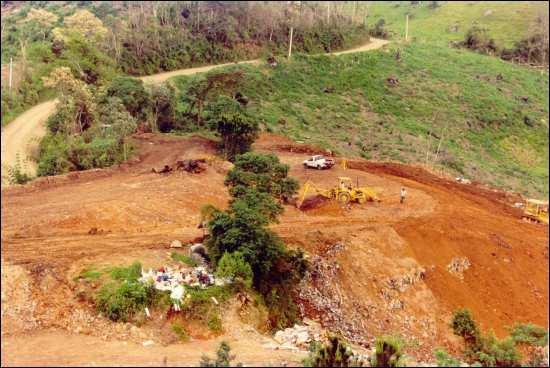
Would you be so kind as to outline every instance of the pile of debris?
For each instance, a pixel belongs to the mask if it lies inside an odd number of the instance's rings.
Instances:
[[[471,264],[467,257],[456,257],[451,260],[451,261],[447,266],[447,270],[452,274],[462,280],[463,278],[463,272],[468,269]]]
[[[302,316],[306,316],[306,308],[308,311],[307,315],[316,315],[320,317],[322,325],[332,331],[337,332],[350,341],[367,347],[370,343],[365,336],[365,328],[362,324],[362,311],[358,307],[350,316],[350,312],[344,313],[342,308],[344,302],[340,288],[336,282],[339,266],[336,261],[330,261],[317,255],[311,257],[310,262],[310,269],[300,283],[298,290],[298,297],[300,301],[298,304]]]
[[[139,279],[140,282],[153,285],[155,289],[162,291],[171,291],[170,297],[174,304],[174,310],[179,312],[182,301],[186,295],[185,286],[194,287],[198,287],[202,289],[212,285],[221,286],[231,282],[231,280],[224,278],[216,278],[213,274],[209,273],[204,266],[195,267],[191,269],[187,268],[173,268],[166,266],[155,271],[152,269],[146,272],[142,269],[142,275]]]
[[[307,350],[312,341],[323,342],[326,340],[326,331],[322,330],[321,326],[312,320],[304,319],[305,325],[298,325],[296,324],[292,327],[277,331],[274,336],[274,340],[279,344],[281,344],[275,348],[281,349],[296,350]]]
[[[467,184],[471,184],[471,180],[467,179],[462,176],[455,178],[458,183]]]
[[[184,171],[196,174],[204,172],[206,169],[206,159],[189,159],[185,160],[178,160],[174,166],[166,165],[161,169],[157,169],[153,168],[151,172],[161,174],[166,174],[171,172],[175,170],[180,171]]]
[[[398,78],[394,76],[391,76],[387,78],[386,81],[390,86],[395,86],[399,85],[399,80]]]

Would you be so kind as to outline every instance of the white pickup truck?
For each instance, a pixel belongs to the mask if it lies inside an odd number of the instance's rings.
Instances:
[[[323,157],[325,156],[319,155],[315,155],[304,161],[303,162],[304,167],[315,168],[320,170],[323,169],[328,169],[332,167],[335,163],[334,159],[328,158]]]

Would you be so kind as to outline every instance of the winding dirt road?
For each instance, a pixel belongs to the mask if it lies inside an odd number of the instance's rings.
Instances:
[[[15,165],[19,156],[22,171],[32,175],[36,174],[36,164],[30,159],[31,153],[35,150],[40,139],[46,132],[44,123],[50,115],[54,113],[57,100],[50,100],[35,106],[28,110],[18,117],[3,129],[1,135],[1,165],[2,187],[9,185],[8,174],[8,168]],[[183,69],[141,77],[145,83],[161,83],[170,78],[183,75],[189,75],[206,72],[216,68],[230,65],[243,64],[256,64],[260,63],[260,59],[237,62]],[[372,38],[369,43],[352,49],[333,53],[329,55],[340,55],[350,53],[367,51],[380,48],[390,41]]]

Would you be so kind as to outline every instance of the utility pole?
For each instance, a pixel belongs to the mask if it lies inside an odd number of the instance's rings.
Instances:
[[[409,14],[406,14],[406,22],[405,37],[406,42],[408,39],[408,34],[409,18]]]
[[[328,1],[327,4],[327,23],[330,23],[330,1]]]
[[[13,60],[14,59],[10,58],[9,73],[9,88],[11,92],[12,85],[12,81],[13,67]]]
[[[293,26],[291,26],[290,31],[289,48],[288,54],[288,58],[290,59],[292,50],[293,32]]]

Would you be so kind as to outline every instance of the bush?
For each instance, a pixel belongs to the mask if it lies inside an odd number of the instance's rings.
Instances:
[[[220,344],[216,354],[216,358],[214,359],[208,357],[204,354],[200,362],[200,367],[230,367],[230,361],[234,359],[230,355],[230,346],[224,340]],[[237,363],[236,367],[241,367],[242,365],[241,363]]]
[[[177,322],[176,322],[171,325],[171,327],[172,331],[177,335],[179,340],[183,342],[187,342],[189,339],[189,335],[187,331],[181,323]]]
[[[515,324],[511,330],[511,338],[517,343],[521,343],[530,345],[541,346],[546,346],[548,343],[548,330],[544,328],[530,323],[526,324],[519,324]]]
[[[37,171],[37,175],[40,176],[56,175],[68,172],[73,166],[67,159],[68,155],[69,145],[65,137],[60,134],[56,134],[52,135],[46,135],[42,140],[39,146],[39,158]]]
[[[402,365],[401,342],[397,338],[389,336],[384,336],[376,339],[376,350],[371,359],[371,366],[376,367],[398,367]]]
[[[289,166],[285,164],[280,163],[278,157],[272,154],[261,154],[253,152],[249,152],[236,157],[234,164],[234,168],[230,170],[225,180],[225,185],[230,186],[230,193],[234,196],[239,197],[246,192],[242,191],[242,187],[252,187],[261,192],[267,193],[278,199],[290,199],[297,191],[299,186],[296,180],[288,177]]]
[[[10,184],[24,184],[32,180],[32,177],[26,173],[23,172],[21,167],[21,163],[19,155],[17,153],[16,158],[16,162],[14,166],[12,166],[8,167],[7,172],[8,170],[8,176]]]
[[[326,345],[316,347],[313,353],[310,353],[309,357],[303,361],[305,367],[348,367],[355,366],[352,351],[339,336],[334,335],[329,337],[328,342]]]
[[[142,266],[140,262],[135,262],[128,267],[115,267],[110,270],[110,275],[114,280],[123,281],[133,282],[138,280],[141,276]]]
[[[460,309],[454,312],[453,319],[451,325],[453,329],[455,335],[461,336],[465,341],[468,347],[476,350],[479,349],[481,336],[477,325],[468,309]]]
[[[226,158],[231,161],[238,155],[247,152],[258,135],[259,129],[258,123],[251,118],[240,104],[235,100],[225,96],[220,96],[215,102],[209,105],[207,115],[210,126],[218,132],[222,139],[222,145]]]
[[[245,261],[243,256],[241,252],[227,253],[226,251],[219,261],[216,270],[216,274],[218,277],[235,279],[233,280],[243,283],[247,287],[251,287],[253,274],[250,265]]]
[[[521,361],[521,356],[515,346],[515,342],[513,338],[509,338],[502,340],[498,340],[492,332],[485,336],[481,336],[478,327],[469,310],[465,309],[460,309],[455,311],[451,325],[455,334],[463,337],[466,344],[466,356],[472,361],[476,361],[487,367],[495,366],[502,367],[509,367],[518,366]]]
[[[171,254],[171,258],[176,261],[183,263],[191,267],[195,267],[199,265],[198,264],[195,260],[188,256],[184,254],[181,254],[176,252],[172,252]]]
[[[156,126],[160,132],[168,132],[175,128],[176,124],[175,107],[175,90],[170,84],[166,83],[160,86],[153,86],[151,90],[151,102]]]
[[[514,341],[510,338],[499,340],[492,333],[483,339],[482,349],[476,353],[477,360],[485,367],[516,367],[520,365],[521,360],[521,356],[514,345]]]
[[[138,311],[142,311],[146,307],[152,306],[155,300],[156,294],[156,290],[153,285],[146,285],[137,281],[126,281],[119,283],[112,282],[102,286],[98,294],[96,303],[99,311],[108,318],[114,321],[130,321]]]
[[[477,26],[473,26],[466,33],[464,41],[459,44],[466,48],[473,50],[479,51],[483,53],[492,54],[496,54],[498,51],[494,39],[489,37],[486,29]]]
[[[389,33],[388,32],[385,28],[385,20],[382,18],[377,21],[377,22],[373,28],[369,30],[369,34],[375,37],[377,37],[385,39],[389,37]]]
[[[107,89],[107,96],[112,97],[118,97],[122,102],[128,112],[134,117],[141,120],[145,119],[150,105],[150,99],[149,95],[145,89],[142,81],[135,78],[123,76],[119,76],[114,78]]]
[[[435,350],[434,355],[436,359],[438,367],[459,367],[461,362],[457,359],[448,354],[443,348],[439,348]]]

